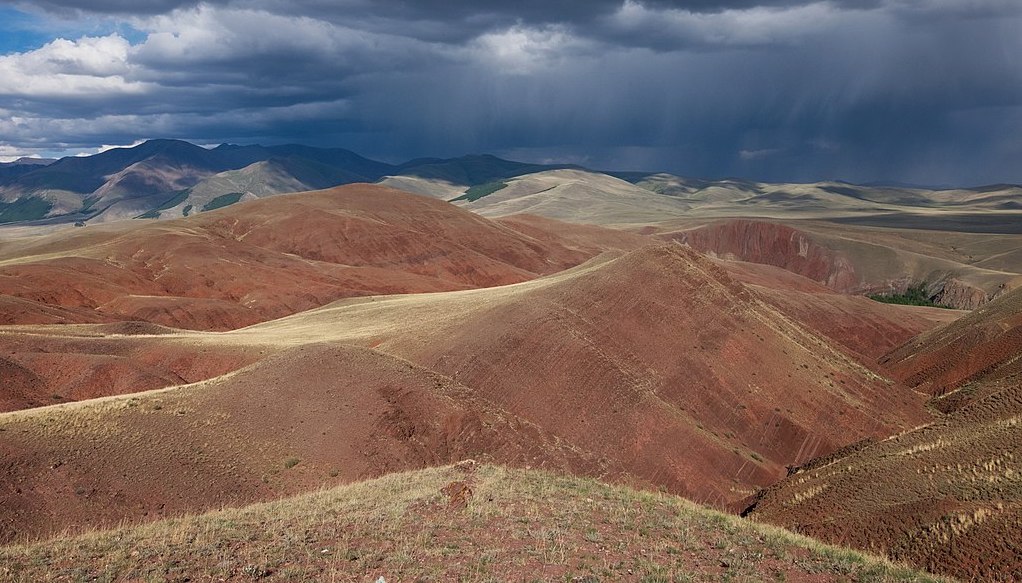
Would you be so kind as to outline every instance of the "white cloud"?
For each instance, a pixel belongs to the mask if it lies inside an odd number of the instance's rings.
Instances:
[[[132,68],[128,61],[129,43],[118,34],[103,37],[84,37],[76,41],[57,39],[36,50],[8,55],[0,57],[0,95],[17,96],[84,96],[108,93],[140,93],[147,89],[146,84],[127,79]]]
[[[194,9],[182,10],[137,21],[136,26],[141,30],[148,32],[148,39],[134,50],[139,61],[150,63],[171,63],[184,68],[198,63],[222,60],[232,60],[241,55],[255,56],[285,52],[322,54],[337,51],[338,29],[324,22],[305,17],[290,17],[252,10],[220,9],[202,5]]]
[[[133,60],[154,69],[193,71],[198,66],[215,66],[219,63],[231,64],[242,62],[250,66],[245,72],[258,71],[261,64],[270,69],[281,67],[299,71],[306,70],[310,64],[330,63],[342,72],[371,70],[380,66],[397,67],[422,57],[435,49],[432,45],[402,36],[362,30],[305,16],[287,16],[259,10],[214,7],[202,5],[191,9],[177,10],[169,14],[134,20],[134,26],[147,33],[146,41],[133,48]]]
[[[0,162],[11,162],[22,157],[35,155],[37,153],[29,149],[18,146],[14,146],[6,144],[0,144]]]

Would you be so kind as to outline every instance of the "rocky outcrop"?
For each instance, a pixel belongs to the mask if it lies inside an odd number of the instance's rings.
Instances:
[[[785,225],[761,221],[745,220],[735,220],[708,225],[690,230],[662,234],[661,238],[684,243],[703,253],[722,258],[777,266],[811,279],[837,291],[847,292],[858,286],[858,278],[853,265],[843,254],[818,244],[808,234]]]
[[[947,279],[938,285],[939,289],[932,297],[932,301],[939,305],[959,309],[972,310],[981,306],[991,299],[985,291],[976,287],[972,286],[952,277]]]

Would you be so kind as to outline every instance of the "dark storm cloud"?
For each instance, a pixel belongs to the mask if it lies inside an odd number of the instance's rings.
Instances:
[[[546,0],[519,0],[513,3],[502,0],[374,0],[343,0],[297,1],[285,2],[281,0],[216,0],[204,2],[193,0],[160,0],[141,2],[126,0],[92,0],[85,2],[78,0],[44,0],[28,3],[7,1],[3,3],[23,6],[30,5],[47,10],[65,12],[69,11],[127,15],[165,13],[178,8],[190,8],[202,3],[210,5],[283,10],[294,14],[317,15],[365,14],[370,13],[403,18],[454,19],[473,19],[490,15],[499,15],[535,22],[568,21],[586,21],[593,16],[613,12],[621,5],[617,0],[580,0],[553,2]],[[703,12],[714,12],[729,9],[742,9],[761,6],[783,6],[811,4],[810,0],[652,0],[643,3],[651,8],[662,9],[667,8]],[[850,7],[869,7],[879,5],[883,0],[837,0],[834,4]]]
[[[129,42],[119,36],[73,39],[0,59],[0,154],[129,143],[145,137],[177,137],[211,143],[223,141],[299,142],[344,146],[389,159],[488,151],[541,161],[566,160],[600,167],[663,170],[702,176],[740,175],[779,180],[829,178],[938,182],[1022,181],[1018,135],[1022,132],[1022,4],[1014,0],[644,1],[539,2],[350,0],[345,2],[287,2],[272,0],[190,3],[64,2],[33,3],[61,18],[76,11],[132,26],[140,35]]]

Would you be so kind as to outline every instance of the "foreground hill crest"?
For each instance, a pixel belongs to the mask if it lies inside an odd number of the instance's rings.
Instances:
[[[99,575],[128,580],[206,576],[225,579],[316,580],[335,578],[362,580],[412,580],[425,577],[446,581],[490,576],[505,580],[539,577],[549,579],[591,578],[621,580],[665,579],[682,572],[701,581],[734,578],[805,580],[832,580],[837,577],[912,582],[940,580],[883,560],[832,547],[775,528],[754,524],[695,506],[680,498],[607,485],[590,479],[484,465],[467,473],[458,465],[403,473],[265,504],[9,548],[0,548],[0,577],[21,583],[52,576],[87,579]],[[452,484],[471,482],[473,495],[465,508],[451,507],[443,491]]]

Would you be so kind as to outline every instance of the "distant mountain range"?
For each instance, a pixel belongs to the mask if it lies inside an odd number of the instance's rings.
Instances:
[[[700,180],[659,173],[620,172],[601,173],[570,165],[539,165],[506,160],[489,155],[472,155],[449,159],[423,158],[396,165],[372,160],[345,149],[326,149],[295,145],[270,146],[226,144],[210,149],[182,141],[159,139],[128,148],[116,148],[95,155],[48,160],[24,158],[0,165],[0,223],[41,224],[103,222],[112,220],[177,218],[223,207],[242,201],[285,193],[315,190],[356,182],[376,182],[399,189],[446,200],[491,217],[526,212],[569,221],[614,224],[655,221],[695,215],[710,216],[871,215],[935,209],[965,211],[1022,210],[1022,188],[1010,185],[941,191],[893,186],[859,186],[841,182],[805,184],[769,184],[737,179]]]
[[[271,146],[242,146],[226,144],[210,149],[179,140],[151,140],[134,147],[113,149],[91,156],[63,158],[59,160],[22,159],[0,165],[0,223],[31,221],[59,222],[102,221],[130,218],[172,218],[218,208],[243,200],[291,192],[314,190],[355,182],[376,182],[388,176],[444,182],[466,189],[474,185],[537,171],[559,168],[508,161],[485,155],[446,159],[417,159],[398,166],[371,160],[345,149],[326,149],[295,145]]]

